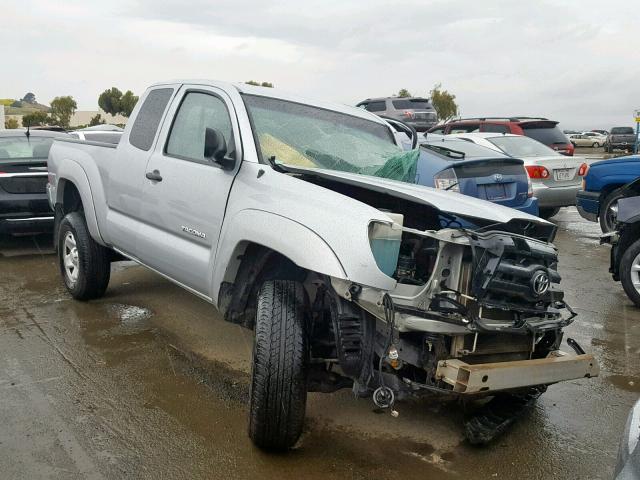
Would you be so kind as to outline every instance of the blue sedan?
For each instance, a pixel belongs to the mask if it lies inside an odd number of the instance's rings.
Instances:
[[[458,192],[535,215],[539,214],[537,200],[533,195],[532,187],[523,161],[464,140],[444,137],[438,137],[433,140],[422,141],[419,148],[420,153],[416,171],[416,183],[431,187]]]

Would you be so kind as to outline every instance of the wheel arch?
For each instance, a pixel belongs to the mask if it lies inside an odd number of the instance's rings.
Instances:
[[[273,279],[275,274],[281,274],[280,279],[298,279],[310,272],[346,279],[347,276],[340,262],[329,245],[313,231],[294,221],[276,214],[255,210],[243,210],[228,222],[223,229],[215,259],[212,286],[212,298],[227,320],[236,321],[246,307],[248,299],[264,279]]]
[[[74,162],[67,162],[65,165],[65,171],[59,173],[57,182],[55,202],[54,206],[56,217],[56,228],[63,216],[73,211],[82,211],[86,221],[91,236],[99,243],[105,245],[100,233],[95,210],[93,196],[90,188],[89,181],[83,169]]]

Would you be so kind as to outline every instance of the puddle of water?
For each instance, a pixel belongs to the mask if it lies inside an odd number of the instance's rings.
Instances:
[[[632,376],[616,375],[612,375],[607,377],[607,381],[618,388],[630,392],[636,393],[640,393],[640,377]]]
[[[133,305],[129,305],[116,303],[108,306],[109,312],[117,317],[124,326],[134,327],[138,327],[146,323],[147,320],[152,316],[152,312],[146,308]]]

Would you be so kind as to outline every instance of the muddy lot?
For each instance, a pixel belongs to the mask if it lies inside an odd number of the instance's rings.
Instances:
[[[463,412],[457,404],[435,399],[398,403],[399,418],[374,413],[371,400],[355,399],[348,390],[329,395],[309,394],[306,431],[298,448],[286,455],[265,454],[252,446],[246,434],[249,365],[252,342],[251,332],[221,321],[211,306],[153,273],[132,264],[114,264],[110,286],[104,299],[87,303],[74,302],[63,288],[47,238],[0,239],[0,420],[0,470],[4,479],[259,478],[415,478],[540,479],[559,478],[610,479],[613,473],[619,436],[629,409],[640,394],[640,313],[607,274],[609,249],[598,245],[598,226],[582,220],[574,209],[564,209],[554,220],[561,228],[556,242],[561,252],[560,271],[569,302],[580,314],[565,333],[599,358],[602,376],[552,386],[532,410],[505,435],[489,447],[473,448],[464,443],[461,422]]]

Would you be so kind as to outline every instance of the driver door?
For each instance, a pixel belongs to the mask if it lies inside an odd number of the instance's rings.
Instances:
[[[211,298],[211,289],[213,262],[223,221],[228,195],[240,163],[241,153],[236,115],[231,101],[224,91],[213,87],[183,86],[167,118],[174,118],[164,126],[156,149],[146,165],[143,212],[145,223],[140,232],[141,242],[145,247],[140,249],[139,258],[145,264],[207,298]],[[236,159],[234,170],[224,170],[204,156],[205,131],[207,127],[214,128],[222,132],[227,144],[228,156]]]

